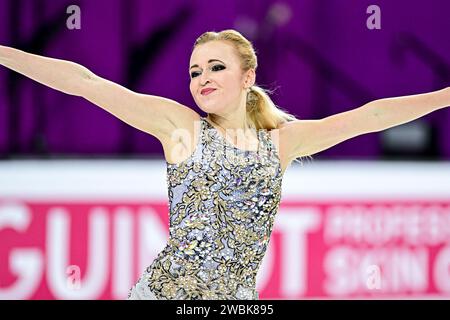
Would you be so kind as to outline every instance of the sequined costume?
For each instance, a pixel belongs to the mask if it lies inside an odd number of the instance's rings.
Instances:
[[[258,130],[258,151],[244,150],[236,147],[223,137],[205,118],[201,117],[199,140],[192,155],[178,164],[171,164],[166,161],[170,216],[169,235],[168,243],[129,291],[128,299],[215,299],[220,300],[247,299],[251,300],[260,298],[256,289],[256,275],[266,251],[281,198],[282,173],[279,156],[268,131],[263,129]]]

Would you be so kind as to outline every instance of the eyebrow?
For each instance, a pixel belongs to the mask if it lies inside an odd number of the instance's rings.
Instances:
[[[222,62],[220,63],[226,64],[220,60],[216,59],[210,59],[209,61],[208,59],[208,64],[215,61]],[[191,66],[189,70],[195,67],[200,67],[196,64],[195,64]]]

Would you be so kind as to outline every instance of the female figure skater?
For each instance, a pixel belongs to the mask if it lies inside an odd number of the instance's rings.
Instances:
[[[35,55],[7,47],[0,47],[0,63],[5,66],[41,83],[60,91],[85,98],[132,126],[154,136],[162,143],[167,166],[167,177],[170,213],[169,238],[165,247],[129,291],[128,299],[258,299],[254,281],[267,248],[280,201],[282,177],[289,164],[297,158],[312,155],[353,137],[382,130],[411,121],[450,104],[450,87],[424,94],[375,100],[355,109],[318,120],[299,120],[275,106],[266,92],[255,84],[257,60],[252,44],[234,29],[217,32],[206,32],[195,41],[190,61],[190,91],[197,105],[208,116],[202,117],[192,109],[167,98],[136,93],[98,76],[79,64]]]

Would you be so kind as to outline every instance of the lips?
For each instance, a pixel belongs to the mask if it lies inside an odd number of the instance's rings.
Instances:
[[[201,92],[202,95],[207,95],[216,90],[217,89],[211,88],[204,88],[206,89],[202,89]]]

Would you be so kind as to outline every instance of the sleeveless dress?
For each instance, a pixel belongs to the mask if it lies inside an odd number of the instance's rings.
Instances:
[[[205,118],[201,116],[199,138],[193,154],[179,164],[171,164],[166,161],[169,204],[169,238],[166,246],[147,268],[134,286],[129,291],[127,299],[188,300],[258,300],[259,295],[256,289],[256,276],[267,248],[281,197],[282,173],[279,156],[268,131],[264,129],[258,130],[258,151],[244,150],[236,147],[225,138]]]

